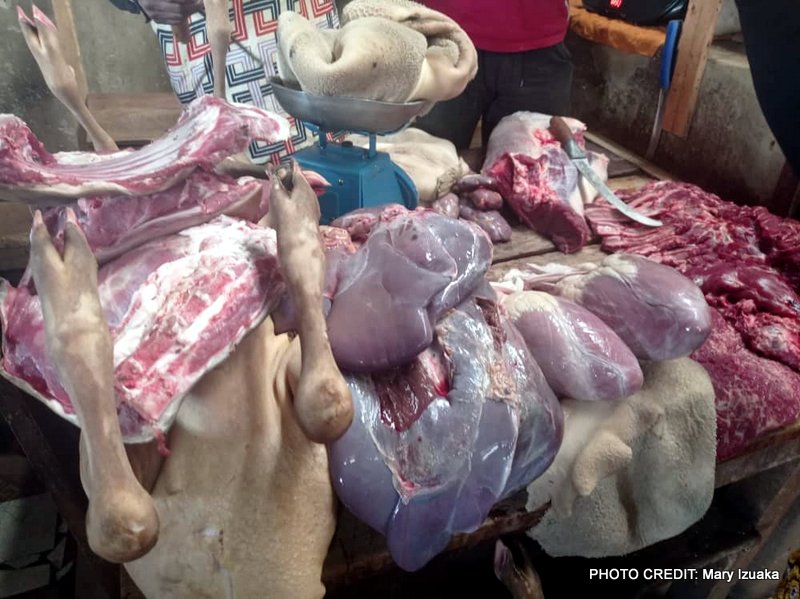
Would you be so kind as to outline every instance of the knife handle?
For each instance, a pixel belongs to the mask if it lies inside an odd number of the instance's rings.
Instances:
[[[561,144],[563,149],[571,159],[579,159],[586,158],[586,154],[580,147],[576,141],[569,126],[564,119],[558,116],[553,116],[550,121],[550,130],[553,135]]]

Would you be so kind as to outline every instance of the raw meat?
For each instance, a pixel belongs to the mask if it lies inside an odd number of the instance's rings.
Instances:
[[[662,219],[665,225],[655,230],[626,220],[600,200],[587,209],[585,214],[607,250],[633,252],[676,268],[701,286],[707,301],[715,310],[714,326],[720,328],[693,356],[707,364],[718,396],[718,413],[722,456],[730,456],[767,430],[787,424],[797,418],[796,400],[787,392],[798,384],[793,375],[800,371],[800,311],[797,304],[798,264],[800,260],[800,227],[796,222],[774,216],[762,207],[737,206],[687,183],[659,182],[619,195],[629,204],[648,216]],[[734,354],[747,370],[734,377]],[[734,342],[735,352],[725,356],[726,345]]]
[[[520,280],[521,287],[555,294],[576,302],[603,320],[640,359],[662,361],[688,355],[702,344],[710,332],[710,313],[703,294],[694,283],[674,269],[636,255],[626,254],[612,254],[604,259],[601,264],[586,264],[574,268],[558,264],[539,266],[531,264],[520,270],[512,270],[505,276],[508,281]]]
[[[502,208],[503,200],[502,196],[498,192],[488,189],[477,189],[473,191],[462,193],[461,198],[470,203],[475,209],[484,211],[489,210],[498,210]]]
[[[563,427],[561,408],[520,338],[494,301],[470,299],[447,313],[436,326],[436,342],[406,367],[374,375],[350,376],[349,381],[357,413],[347,434],[328,448],[333,482],[338,496],[355,515],[385,535],[394,560],[405,570],[417,570],[444,548],[453,533],[477,529],[495,501],[527,484],[550,464],[560,444]]]
[[[717,417],[717,461],[733,457],[742,451],[758,436],[796,420],[800,415],[800,375],[779,362],[763,358],[753,353],[746,348],[739,333],[720,313],[712,308],[712,332],[705,344],[692,354],[692,358],[704,366],[708,372],[715,390]]]
[[[460,218],[476,223],[489,237],[493,243],[500,243],[509,241],[513,232],[507,222],[497,210],[490,210],[486,211],[472,208],[462,202],[459,212]]]
[[[336,291],[328,318],[329,338],[338,364],[345,369],[360,372],[367,372],[389,368],[408,362],[432,343],[434,326],[443,313],[463,301],[480,284],[491,262],[491,243],[483,232],[467,223],[445,217],[432,211],[414,211],[394,218],[375,227],[362,247],[354,254],[343,259],[338,265],[335,285]]]
[[[612,400],[624,398],[638,391],[643,383],[643,375],[635,356],[619,337],[599,318],[584,308],[568,300],[537,291],[521,291],[505,297],[503,303],[512,321],[523,337],[533,357],[540,366],[549,385],[560,398],[583,400]]]
[[[367,238],[374,227],[380,222],[387,222],[399,215],[405,214],[410,211],[401,204],[384,204],[379,206],[357,209],[339,217],[332,222],[331,226],[346,229],[353,240],[363,242]]]
[[[453,186],[452,191],[457,194],[462,195],[477,190],[483,189],[497,191],[497,185],[495,180],[491,177],[474,173],[469,173],[458,180]]]
[[[549,130],[549,116],[537,113],[517,112],[502,119],[490,136],[482,173],[493,180],[497,189],[524,223],[552,240],[558,249],[566,253],[576,252],[588,242],[590,231],[583,217],[583,205],[594,200],[595,190],[580,180],[579,172]],[[605,180],[608,158],[588,151],[588,157],[593,167]],[[586,128],[584,124],[574,119],[565,119],[579,143],[583,145],[582,133]]]
[[[181,399],[198,379],[228,356],[236,344],[272,310],[284,289],[278,268],[275,232],[222,216],[209,223],[149,242],[105,265],[99,272],[100,299],[114,342],[115,385],[121,429],[126,442],[144,442],[168,429]],[[28,286],[15,289],[4,282],[0,307],[3,329],[2,375],[40,399],[61,416],[75,422],[73,407],[46,355],[40,301]]]
[[[431,206],[431,209],[445,216],[452,218],[459,218],[459,199],[457,195],[453,193],[449,193],[434,201]]]
[[[240,216],[255,223],[263,214],[266,207],[262,205],[262,181],[250,178],[235,179],[203,171],[196,171],[183,181],[164,191],[142,196],[121,196],[82,198],[73,206],[79,223],[99,263],[104,263],[146,242],[211,220],[222,213]],[[45,221],[57,247],[62,249],[66,207],[54,207],[44,212]]]
[[[210,96],[202,96],[186,107],[177,124],[163,136],[139,150],[100,155],[93,153],[50,154],[22,120],[12,115],[0,115],[0,188],[4,196],[36,203],[57,203],[59,199],[104,195],[143,195],[164,191],[197,169],[211,170],[224,158],[244,150],[250,142],[257,139],[269,142],[279,141],[288,137],[288,122],[281,116],[253,107],[229,103]]]

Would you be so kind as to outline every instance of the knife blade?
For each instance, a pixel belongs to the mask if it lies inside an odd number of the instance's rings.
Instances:
[[[591,184],[615,209],[636,222],[653,227],[658,227],[662,225],[661,221],[646,216],[638,212],[626,204],[614,194],[591,167],[587,159],[586,154],[580,147],[573,136],[571,129],[561,117],[553,116],[550,122],[550,131],[561,144],[570,159],[579,171]]]

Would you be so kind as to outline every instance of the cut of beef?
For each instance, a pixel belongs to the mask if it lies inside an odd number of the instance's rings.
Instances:
[[[115,388],[122,431],[126,442],[144,442],[168,429],[182,398],[203,375],[227,357],[237,343],[265,317],[276,304],[284,289],[278,266],[275,232],[222,216],[212,222],[144,244],[100,268],[98,280],[100,297],[114,343]],[[76,423],[72,404],[47,356],[40,302],[27,285],[16,289],[4,282],[0,307],[3,330],[2,375],[40,399],[60,415]]]
[[[729,449],[735,437],[737,451],[765,430],[785,425],[798,417],[796,400],[787,390],[798,387],[795,372],[800,372],[800,303],[798,299],[800,252],[800,227],[796,222],[771,215],[764,207],[738,206],[686,183],[656,182],[639,190],[620,193],[621,198],[646,215],[662,219],[665,225],[655,230],[626,220],[602,200],[586,209],[586,216],[607,251],[637,253],[674,267],[696,282],[702,289],[709,304],[715,308],[717,326],[725,329],[715,334],[693,355],[702,357],[703,363],[715,365],[710,372],[718,397],[719,429],[735,431],[721,435]],[[753,367],[745,374],[734,376],[735,363],[733,357],[716,353],[725,350],[721,338],[737,342],[735,358]],[[722,448],[719,455],[728,456],[735,450]],[[740,392],[737,387],[743,388],[741,401],[732,401]],[[756,424],[746,422],[751,417]]]
[[[566,253],[576,252],[587,243],[590,231],[583,217],[583,206],[594,199],[596,191],[583,181],[577,169],[549,130],[550,116],[537,113],[517,112],[502,119],[490,136],[482,173],[493,181],[496,188],[524,223],[552,240],[559,249]],[[608,158],[588,151],[589,162],[603,179],[607,178]],[[565,119],[579,143],[583,145],[582,133],[586,128],[584,124],[574,119]],[[464,185],[466,190],[473,185]]]
[[[712,332],[705,344],[692,354],[692,358],[704,366],[708,372],[715,390],[717,414],[717,460],[723,460],[735,456],[747,447],[759,435],[794,421],[800,416],[800,375],[778,362],[757,356],[745,347],[738,332],[720,313],[712,309]]]
[[[211,170],[224,158],[242,151],[254,140],[277,142],[288,137],[288,123],[283,117],[254,107],[228,103],[211,96],[202,96],[188,106],[175,126],[161,137],[141,149],[102,155],[90,153],[49,154],[22,120],[12,115],[0,115],[0,191],[4,197],[51,205],[65,199],[102,195],[142,195],[164,191],[197,169]]]

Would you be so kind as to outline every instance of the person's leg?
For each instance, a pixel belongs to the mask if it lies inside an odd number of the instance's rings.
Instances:
[[[495,53],[486,56],[487,76],[491,78],[496,94],[483,116],[482,133],[484,146],[492,130],[503,117],[518,111],[527,111],[558,115],[566,115],[569,111],[573,69],[569,53],[563,43],[555,46],[518,53],[508,54]]]
[[[482,51],[478,51],[478,57],[479,67],[477,75],[467,86],[462,94],[450,100],[437,103],[429,113],[413,122],[412,126],[423,130],[435,136],[450,140],[459,151],[469,147],[475,128],[481,115],[484,94],[483,69]]]
[[[800,177],[800,6],[796,0],[737,0],[745,47],[758,100],[767,122],[793,171]]]

